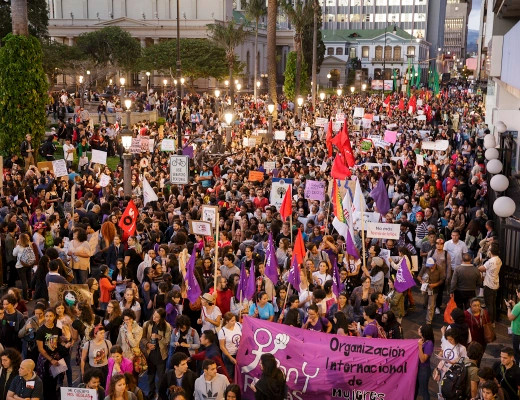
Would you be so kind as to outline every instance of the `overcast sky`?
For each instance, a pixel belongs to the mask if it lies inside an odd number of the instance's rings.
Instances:
[[[479,30],[479,28],[481,1],[479,0],[474,0],[472,5],[472,9],[468,20],[468,28],[474,30]]]

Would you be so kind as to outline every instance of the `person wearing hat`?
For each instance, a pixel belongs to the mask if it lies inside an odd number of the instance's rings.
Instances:
[[[419,272],[417,277],[422,286],[421,285],[421,290],[427,297],[427,306],[426,323],[431,325],[435,309],[436,301],[439,292],[438,288],[445,280],[445,271],[437,265],[436,261],[432,257],[428,257],[425,264]]]
[[[197,322],[197,323],[202,325],[202,331],[210,330],[211,331],[216,332],[216,329],[220,327],[222,317],[222,313],[218,306],[215,305],[215,295],[208,293],[204,293],[201,298],[202,305],[201,316]]]

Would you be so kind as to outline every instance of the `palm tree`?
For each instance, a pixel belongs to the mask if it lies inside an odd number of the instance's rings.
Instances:
[[[272,101],[276,106],[277,102],[276,69],[276,29],[278,0],[268,0],[267,15],[267,51],[268,73],[268,83],[269,95]],[[275,106],[275,114],[276,112],[276,108]]]
[[[265,0],[250,0],[246,8],[246,14],[249,20],[255,20],[255,36],[254,59],[254,88],[255,108],[257,103],[257,86],[256,86],[258,71],[258,32],[259,22],[260,18],[266,15],[267,11],[265,3]]]
[[[27,0],[12,0],[11,5],[12,31],[14,35],[18,35],[29,36],[28,23]]]
[[[244,25],[242,24],[237,25],[232,19],[226,23],[222,24],[211,24],[207,25],[210,32],[209,38],[218,46],[224,48],[229,70],[229,82],[231,101],[231,107],[234,108],[234,99],[233,72],[236,61],[235,50],[245,39],[249,33],[249,32],[244,29]]]
[[[302,60],[303,56],[302,47],[302,40],[303,30],[309,18],[309,10],[311,13],[311,19],[313,14],[312,5],[309,7],[300,0],[296,0],[293,7],[291,0],[284,0],[282,7],[290,20],[294,31],[294,44],[297,57],[295,83],[295,97],[297,98],[300,93],[300,83]]]

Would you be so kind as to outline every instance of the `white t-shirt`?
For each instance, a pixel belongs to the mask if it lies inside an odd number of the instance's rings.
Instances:
[[[206,308],[207,307],[202,307],[201,317],[202,321],[202,331],[209,330],[213,331],[214,333],[216,330],[216,326],[206,320],[208,318],[214,321],[218,318],[218,316],[222,315],[221,311],[218,306],[214,306],[213,310],[209,315]]]
[[[66,144],[66,142],[63,146],[64,158],[66,161],[73,161],[74,153],[75,152],[67,152],[70,150],[74,150],[74,146],[71,144]]]
[[[224,327],[219,331],[218,336],[219,341],[225,339],[225,346],[231,356],[235,356],[238,350],[238,346],[239,346],[242,334],[242,328],[241,324],[237,322],[232,330],[227,329],[229,328]]]
[[[448,252],[451,258],[451,268],[454,269],[462,263],[462,255],[468,252],[468,249],[464,241],[459,240],[456,244],[451,240],[444,243],[444,249]]]
[[[501,260],[498,256],[494,256],[484,263],[484,267],[486,268],[483,285],[493,290],[497,290],[499,287],[499,274],[502,264]]]
[[[326,274],[323,274],[318,271],[317,271],[312,274],[313,279],[314,278],[317,278],[320,285],[321,286],[323,286],[326,281],[332,279],[330,275]]]

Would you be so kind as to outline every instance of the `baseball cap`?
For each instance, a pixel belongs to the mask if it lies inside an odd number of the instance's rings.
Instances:
[[[433,267],[431,266],[435,265],[435,260],[431,257],[429,257],[426,262],[426,267]]]

